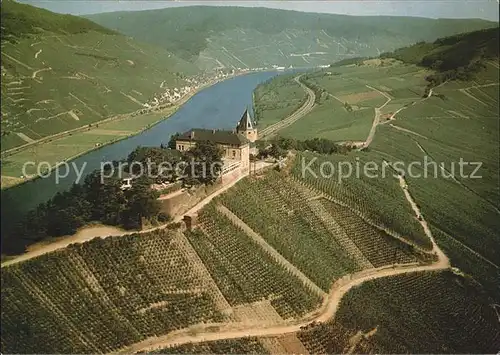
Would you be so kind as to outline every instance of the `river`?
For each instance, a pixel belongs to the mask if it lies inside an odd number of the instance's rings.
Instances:
[[[162,143],[166,144],[173,133],[186,131],[193,127],[206,128],[231,129],[235,127],[246,108],[252,109],[252,93],[259,84],[283,72],[258,72],[235,77],[221,82],[202,90],[196,94],[167,119],[135,136],[120,141],[90,152],[77,158],[70,163],[75,165],[79,170],[83,168],[84,176],[101,167],[101,162],[119,160],[127,157],[129,153],[138,146],[158,146]],[[77,180],[77,175],[74,169],[70,169],[68,176],[57,183],[55,177],[57,170],[54,170],[48,178],[39,178],[1,192],[2,208],[2,224],[12,222],[31,209],[53,197],[56,193],[67,190]],[[64,169],[60,173],[64,175],[66,168],[59,168]]]

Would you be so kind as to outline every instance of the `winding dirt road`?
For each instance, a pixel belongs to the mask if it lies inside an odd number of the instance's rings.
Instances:
[[[387,100],[384,104],[377,108],[375,108],[375,115],[372,126],[370,130],[369,134],[366,140],[362,146],[362,148],[364,148],[368,147],[371,143],[374,137],[377,125],[380,123],[381,110],[393,99],[390,96],[383,92],[375,88],[368,85],[365,86],[377,92],[378,92],[382,95],[387,98]]]
[[[371,268],[352,274],[346,275],[334,282],[329,292],[324,298],[320,308],[301,319],[288,321],[275,325],[260,325],[235,322],[231,323],[199,324],[158,337],[152,337],[117,351],[119,353],[130,353],[155,350],[161,348],[189,343],[195,343],[249,337],[276,336],[300,331],[302,327],[309,325],[313,322],[324,323],[334,318],[344,295],[351,289],[365,282],[379,278],[418,272],[444,270],[450,268],[450,263],[448,258],[436,243],[429,228],[418,207],[410,193],[406,182],[403,176],[399,176],[400,185],[408,202],[411,206],[425,233],[431,241],[433,246],[432,252],[437,256],[437,261],[424,265],[416,263],[390,265],[377,268]],[[264,130],[266,135],[270,135],[300,119],[314,107],[315,96],[313,91],[301,83],[299,76],[294,79],[310,94],[307,102],[298,110],[286,119],[274,125],[268,127]],[[57,244],[39,248],[35,253],[27,253],[20,257],[2,264],[2,267],[65,247],[72,243],[88,241],[94,238],[72,238]],[[204,199],[185,214],[195,213],[209,203],[213,198],[227,190],[239,181],[242,176]],[[388,99],[383,105],[375,109],[375,117],[372,129],[365,143],[367,147],[371,142],[375,133],[375,128],[379,121],[381,109],[391,101],[390,97],[376,89],[371,88],[378,91]],[[144,233],[157,229],[166,228],[162,226],[138,232]],[[117,235],[126,235],[137,232],[126,232]],[[174,221],[179,221],[183,216],[178,216]]]
[[[281,324],[269,326],[248,325],[243,323],[203,324],[193,326],[158,337],[153,337],[119,350],[118,353],[133,353],[141,351],[151,351],[167,347],[180,345],[188,343],[193,343],[250,337],[276,336],[300,331],[304,327],[314,322],[324,323],[334,318],[344,295],[351,289],[365,282],[379,278],[399,275],[408,273],[438,271],[447,269],[451,267],[449,259],[439,247],[435,241],[431,231],[409,191],[404,176],[399,176],[400,185],[408,202],[411,206],[425,233],[431,241],[433,246],[432,250],[438,258],[432,264],[422,265],[416,263],[396,264],[370,269],[347,275],[334,282],[328,294],[324,299],[321,307],[300,320],[286,321]]]
[[[169,224],[166,224],[161,226],[138,231],[125,231],[117,227],[100,225],[83,228],[75,234],[71,236],[62,237],[58,240],[49,244],[36,245],[26,253],[4,262],[1,264],[1,268],[14,264],[34,258],[44,254],[50,253],[67,247],[72,244],[81,244],[96,238],[101,238],[103,239],[114,236],[124,236],[136,233],[147,233],[159,229],[164,229]],[[224,186],[202,200],[187,212],[174,218],[174,222],[180,222],[184,215],[195,213],[209,203],[213,198],[226,191],[247,175],[242,175],[230,183]]]
[[[293,79],[308,93],[308,98],[306,102],[298,109],[286,118],[278,122],[267,127],[260,132],[259,131],[259,136],[262,138],[273,135],[278,131],[284,128],[289,126],[297,121],[308,113],[313,109],[315,105],[315,101],[316,97],[314,91],[301,82],[300,79],[304,74],[301,74]]]

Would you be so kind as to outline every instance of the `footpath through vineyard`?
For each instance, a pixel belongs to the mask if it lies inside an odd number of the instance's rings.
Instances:
[[[150,351],[183,344],[251,337],[277,336],[300,331],[304,327],[314,322],[321,323],[327,322],[334,318],[343,297],[350,289],[368,281],[384,277],[389,277],[404,274],[428,271],[438,271],[450,268],[450,263],[448,258],[436,243],[428,226],[412,196],[408,190],[408,186],[403,176],[399,176],[400,185],[408,202],[411,206],[425,233],[432,243],[432,252],[437,256],[437,260],[427,265],[421,265],[417,263],[395,264],[365,270],[344,276],[334,282],[329,292],[324,298],[322,306],[302,319],[285,321],[279,325],[251,325],[240,323],[216,324],[203,324],[176,331],[163,336],[150,338],[122,349],[118,353],[133,353],[141,351]]]

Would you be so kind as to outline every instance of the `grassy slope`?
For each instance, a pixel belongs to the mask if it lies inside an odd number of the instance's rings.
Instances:
[[[363,152],[353,153],[347,157],[337,157],[332,160],[375,160],[402,161],[407,165],[413,161],[424,162],[424,156],[444,166],[449,172],[455,164],[455,180],[443,177],[442,170],[438,166],[438,177],[434,179],[434,167],[428,169],[428,178],[408,178],[411,191],[434,232],[438,242],[450,257],[453,264],[472,276],[493,294],[498,294],[497,280],[499,273],[498,265],[499,255],[497,246],[500,242],[499,208],[500,192],[499,163],[500,159],[498,146],[500,127],[498,117],[499,78],[497,61],[482,56],[484,43],[493,43],[486,38],[495,38],[496,31],[484,31],[476,49],[472,45],[477,35],[457,36],[456,47],[433,48],[432,53],[441,53],[440,59],[444,62],[453,57],[459,48],[464,48],[469,54],[469,63],[479,61],[486,67],[475,73],[471,81],[451,81],[433,89],[434,94],[430,98],[423,100],[422,96],[428,83],[424,78],[433,72],[411,64],[392,62],[389,66],[356,65],[331,68],[310,75],[309,81],[338,97],[350,92],[361,92],[367,90],[365,84],[385,92],[393,99],[382,111],[382,123],[397,110],[396,120],[378,126],[369,153]],[[328,133],[327,137],[344,141],[354,138],[355,130],[336,131],[342,116],[331,114],[334,101],[324,100],[314,111],[280,133],[299,138],[310,138]],[[468,162],[481,162],[480,179],[461,177],[458,164],[461,158]],[[370,193],[365,201],[374,214],[382,213],[388,224],[394,214],[384,209],[388,206],[383,199],[369,200]],[[385,180],[372,180],[367,182],[374,188]],[[472,173],[473,165],[464,169],[465,174]],[[423,173],[422,169],[414,167],[415,173]],[[424,58],[430,52],[420,53],[420,58]],[[326,75],[329,71],[340,75]],[[447,38],[438,43],[448,43]],[[467,43],[469,47],[463,47],[463,43]],[[403,222],[400,216],[397,221]],[[341,138],[336,138],[337,132]]]
[[[6,29],[2,34],[2,151],[50,135],[90,124],[115,115],[138,110],[157,93],[161,91],[160,86],[163,81],[165,87],[183,86],[185,80],[175,72],[193,73],[193,66],[173,56],[164,49],[138,43],[124,36],[103,28],[87,20],[71,16],[58,15],[47,11],[5,0],[2,4],[2,22]]]
[[[254,106],[255,118],[258,123],[258,128],[262,129],[270,125],[275,123],[288,116],[301,106],[307,98],[307,94],[302,88],[294,79],[296,75],[292,74],[289,75],[281,75],[271,79],[266,82],[259,85],[254,92]]]
[[[380,56],[385,57],[395,58],[404,62],[432,67],[441,71],[466,66],[480,56],[493,57],[498,56],[499,27],[455,35],[438,39],[432,43],[421,42],[411,46],[398,49],[392,53],[385,53]]]
[[[398,113],[394,126],[409,130],[405,132],[385,126],[378,131],[372,147],[390,159],[409,161],[422,160],[424,156],[433,161],[443,165],[448,178],[444,178],[442,169],[438,168],[440,178],[409,178],[409,184],[428,221],[438,242],[449,256],[453,264],[476,279],[498,300],[499,295],[498,278],[500,274],[498,262],[500,257],[497,247],[500,243],[499,204],[500,197],[499,154],[500,127],[499,116],[498,28],[490,30],[475,32],[438,40],[432,44],[420,44],[386,55],[437,69],[433,77],[439,78],[429,84],[433,86],[450,79],[433,89],[434,95],[424,101],[420,100]],[[479,178],[468,178],[475,166],[466,166],[462,177],[458,163],[461,159],[467,162],[480,162]],[[429,168],[429,175],[433,174],[435,168]],[[449,177],[451,172],[455,179]]]
[[[484,98],[484,105],[469,97],[460,90],[475,83],[448,83],[433,90],[443,98],[434,96],[399,113],[393,125],[409,130],[414,133],[404,132],[388,126],[379,127],[371,148],[390,161],[423,161],[425,155],[431,160],[444,165],[448,175],[454,169],[455,180],[443,177],[442,170],[438,167],[438,178],[434,178],[434,167],[428,169],[428,178],[409,178],[410,189],[414,192],[414,196],[422,211],[434,229],[438,243],[444,247],[451,259],[453,264],[472,275],[490,289],[496,289],[494,278],[498,277],[498,267],[492,266],[490,262],[498,264],[499,256],[497,246],[500,242],[499,207],[499,163],[500,157],[498,151],[499,134],[498,107],[498,79],[493,76],[489,80],[496,80],[496,86],[475,89],[488,92],[489,99]],[[459,159],[469,162],[482,162],[478,180],[460,176]],[[464,169],[464,174],[471,174],[474,167],[469,166]],[[423,170],[417,167],[415,173],[424,174]]]
[[[32,161],[35,155],[37,160],[48,162],[52,167],[63,159],[67,160],[93,149],[98,145],[100,146],[115,141],[134,135],[147,128],[176,111],[176,107],[172,107],[161,111],[135,116],[128,116],[97,125],[63,138],[53,140],[40,146],[22,150],[9,156],[2,161],[2,188],[7,188],[25,180],[16,177],[22,175],[24,162]],[[37,167],[29,165],[24,168],[27,175],[35,176],[37,173]]]
[[[148,41],[161,46],[205,68],[222,65],[230,67],[257,67],[273,65],[309,66],[329,63],[346,57],[375,55],[381,51],[386,51],[424,40],[433,40],[439,37],[493,26],[493,23],[481,20],[458,20],[391,17],[353,17],[341,15],[305,13],[300,12],[259,8],[219,7],[189,7],[135,12],[120,12],[89,15],[87,17],[98,23],[140,40]],[[308,56],[296,55],[305,53],[315,53]]]

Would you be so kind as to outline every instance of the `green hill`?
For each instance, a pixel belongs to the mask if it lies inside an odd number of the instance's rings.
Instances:
[[[446,37],[438,39],[432,43],[421,42],[411,46],[398,49],[391,53],[385,53],[380,56],[383,58],[394,58],[407,63],[415,64],[435,70],[439,73],[428,78],[436,84],[446,80],[453,79],[470,80],[472,74],[485,67],[487,61],[497,59],[499,55],[499,27]]]
[[[46,31],[62,34],[67,34],[86,33],[92,31],[100,32],[106,34],[116,34],[116,32],[103,27],[86,19],[70,15],[59,15],[47,10],[38,8],[28,5],[15,2],[10,0],[2,1],[1,12],[1,19],[2,25],[1,40],[7,40],[16,43],[20,37],[25,37]]]
[[[421,41],[432,41],[436,38],[495,26],[495,23],[476,19],[461,20],[379,16],[375,17],[360,17],[341,15],[309,13],[261,8],[187,6],[186,7],[134,12],[120,12],[96,14],[87,16],[91,20],[137,39],[159,45],[204,68],[218,67],[259,67],[276,65],[281,66],[306,66],[327,65],[333,61],[356,56],[371,56]]]
[[[2,26],[1,61],[2,136],[1,141],[2,151],[34,141],[61,132],[88,125],[116,115],[135,111],[142,108],[144,103],[151,101],[153,97],[170,87],[186,86],[185,76],[196,73],[195,67],[162,48],[140,43],[85,19],[68,15],[61,15],[27,5],[20,4],[10,0],[3,0],[1,11]]]

